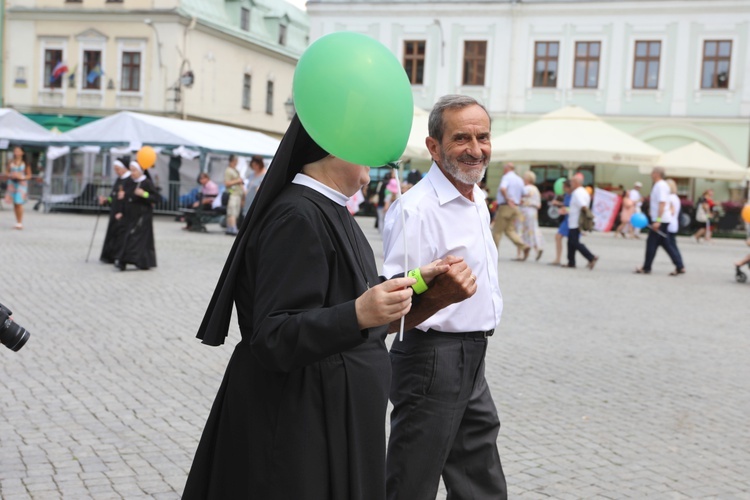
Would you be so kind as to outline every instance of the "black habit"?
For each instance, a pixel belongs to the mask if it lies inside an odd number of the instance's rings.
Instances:
[[[158,198],[158,193],[150,179],[146,177],[139,180],[134,179],[130,191],[126,192],[125,217],[125,232],[121,249],[117,258],[120,268],[124,269],[127,264],[133,264],[140,269],[148,269],[156,266],[155,242],[153,232],[153,205]],[[139,187],[150,195],[147,197],[136,195],[134,191]]]
[[[108,198],[109,209],[110,208],[108,225],[100,258],[101,261],[110,264],[114,263],[122,248],[126,227],[125,209],[127,193],[131,193],[135,186],[131,176],[129,174],[126,178],[118,177],[114,183],[111,192]],[[122,191],[125,196],[121,199],[118,194]],[[119,218],[116,217],[117,213],[121,215]]]
[[[228,328],[232,300],[236,305],[242,339],[236,346],[204,429],[182,499],[381,500],[385,498],[385,417],[391,369],[385,344],[386,326],[359,331],[354,302],[369,286],[380,283],[371,247],[347,210],[313,189],[289,183],[302,166],[323,157],[328,153],[304,151],[309,138],[295,116],[237,238],[198,334],[206,344],[222,344]]]

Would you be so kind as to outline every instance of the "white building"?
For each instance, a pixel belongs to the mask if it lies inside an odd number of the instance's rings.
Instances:
[[[750,122],[750,0],[566,0],[406,1],[308,0],[311,40],[333,31],[349,30],[369,34],[391,49],[403,63],[411,79],[415,105],[428,109],[443,94],[458,93],[474,96],[487,106],[493,118],[493,131],[511,130],[565,105],[576,104],[602,117],[609,123],[665,151],[697,141],[743,165],[748,165]],[[644,177],[635,170],[591,167],[587,176],[598,185],[629,184]],[[719,199],[740,196],[739,185],[699,180],[697,190],[713,186]],[[534,168],[544,178],[554,179],[561,174],[556,166]],[[498,183],[499,175],[496,165],[489,178],[490,185]],[[684,192],[689,181],[677,179]]]
[[[285,104],[291,97],[292,77],[297,60],[308,43],[307,17],[305,13],[281,0],[7,0],[3,81],[5,105],[16,108],[42,123],[61,114],[74,122],[81,117],[103,116],[125,109],[176,117],[218,122],[252,129],[280,136],[289,124]]]

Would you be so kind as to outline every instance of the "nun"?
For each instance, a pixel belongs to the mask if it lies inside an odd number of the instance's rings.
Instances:
[[[132,180],[130,171],[126,165],[130,162],[129,157],[122,157],[115,160],[113,165],[117,178],[113,184],[110,194],[107,197],[101,196],[99,200],[100,205],[108,205],[110,210],[109,215],[109,221],[101,254],[100,261],[109,264],[115,263],[117,257],[122,247],[125,231],[125,220],[124,216],[126,201],[126,196],[134,189],[135,184]]]
[[[156,266],[156,257],[153,230],[153,206],[158,198],[158,193],[150,178],[137,161],[131,161],[129,165],[133,188],[129,191],[125,190],[125,232],[122,245],[115,265],[123,272],[128,264],[133,264],[139,269],[146,270]]]
[[[389,357],[385,343],[389,323],[400,320],[410,309],[415,278],[403,277],[386,280],[378,276],[372,248],[346,206],[347,199],[369,182],[369,168],[335,158],[313,141],[295,115],[283,139],[235,241],[197,336],[207,345],[223,344],[235,304],[242,339],[234,350],[206,424],[184,489],[183,499],[295,499],[364,500],[385,498],[385,418],[391,374]],[[437,261],[419,269],[426,285],[450,267]]]

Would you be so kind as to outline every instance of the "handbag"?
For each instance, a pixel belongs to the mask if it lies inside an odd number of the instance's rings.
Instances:
[[[696,213],[696,221],[701,223],[705,223],[708,219],[707,214],[703,206],[703,203],[699,203]]]
[[[582,207],[579,218],[579,229],[582,231],[592,231],[594,227],[594,216],[592,211],[587,207]]]

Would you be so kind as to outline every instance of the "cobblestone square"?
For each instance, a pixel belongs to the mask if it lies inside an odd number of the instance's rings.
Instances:
[[[642,263],[646,243],[594,233],[583,240],[600,259],[594,271],[566,269],[545,265],[553,256],[553,230],[544,228],[545,254],[540,262],[512,262],[515,250],[507,239],[501,242],[499,277],[505,304],[503,320],[491,341],[486,373],[503,422],[498,442],[512,498],[532,499],[627,498],[681,499],[686,498],[750,499],[750,329],[748,323],[750,284],[735,284],[733,262],[750,251],[742,240],[716,240],[709,245],[678,237],[688,274],[669,278],[672,268],[664,252],[658,254],[651,276],[635,275],[633,269]],[[41,499],[179,498],[202,429],[239,331],[234,323],[227,344],[219,349],[203,346],[194,336],[232,241],[214,224],[207,235],[186,232],[170,217],[155,218],[158,267],[150,271],[119,271],[98,261],[107,220],[100,216],[89,261],[85,260],[97,217],[90,214],[40,214],[27,205],[23,231],[14,231],[12,209],[0,209],[0,301],[14,312],[14,320],[32,333],[28,344],[17,353],[0,348],[0,495],[4,500]],[[381,261],[382,244],[371,218],[358,219]]]

